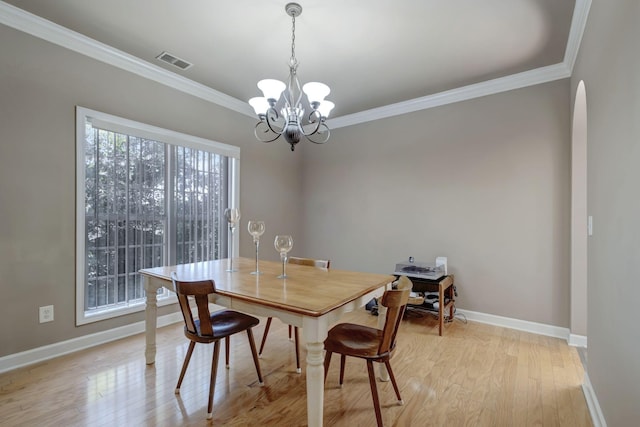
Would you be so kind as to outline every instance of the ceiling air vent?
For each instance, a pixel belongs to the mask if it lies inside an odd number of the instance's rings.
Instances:
[[[190,63],[171,54],[165,51],[155,58],[159,60],[167,63],[179,68],[183,70],[190,68],[193,64]]]

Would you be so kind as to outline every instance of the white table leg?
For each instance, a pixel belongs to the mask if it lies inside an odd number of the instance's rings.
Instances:
[[[387,311],[387,307],[382,305],[378,304],[378,312],[377,329],[383,329],[385,325]],[[378,363],[379,375],[379,379],[382,381],[390,381],[390,378],[386,368],[383,363]]]
[[[307,396],[307,403],[308,427],[314,426],[321,427],[323,423],[324,384],[323,350],[324,346],[323,342],[315,342],[313,343],[307,343],[307,361],[306,374]]]
[[[327,336],[329,319],[327,315],[315,318],[311,317],[303,317],[302,330],[306,342],[307,354],[306,375],[307,397],[307,425],[310,427],[323,427],[324,385],[324,341]]]
[[[145,321],[145,335],[146,343],[145,352],[146,364],[155,364],[156,346],[157,311],[157,288],[151,286],[149,278],[145,277],[143,278],[146,296]]]

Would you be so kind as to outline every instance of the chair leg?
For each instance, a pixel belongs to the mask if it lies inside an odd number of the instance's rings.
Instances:
[[[404,404],[404,403],[401,397],[398,386],[397,385],[395,377],[391,368],[391,366],[389,360],[387,360],[384,362],[391,381],[397,397],[399,406]]]
[[[381,413],[379,399],[377,391],[377,388],[373,364],[372,360],[367,360],[367,366],[372,395],[377,422],[378,427],[382,427],[383,426]]]
[[[249,328],[248,330],[247,328],[247,333],[252,354],[257,373],[260,386],[264,385],[259,362],[258,355],[256,351],[256,348],[253,334],[251,328]]]
[[[342,387],[344,378],[344,374],[346,361],[346,356],[347,355],[341,354],[341,359],[340,372],[339,383],[340,387]]]
[[[271,323],[273,318],[269,317],[266,322],[264,333],[262,339],[260,348],[258,353],[259,357],[262,353],[264,348]]]
[[[299,331],[298,327],[294,327],[294,339],[295,345],[296,365],[296,371],[297,373],[301,373],[300,359],[299,340]]]
[[[191,357],[196,343],[195,341],[190,341],[190,342],[187,353],[185,357],[179,378],[175,391],[175,394],[179,394],[180,390],[180,387],[184,377]]]
[[[228,335],[225,339],[225,357],[226,369],[229,369],[230,365],[229,361],[230,359],[230,338]]]
[[[324,381],[326,384],[326,380],[330,364],[332,353],[333,352],[326,351],[324,362]]]
[[[208,405],[207,414],[207,419],[212,419],[213,401],[214,394],[215,390],[215,385],[217,373],[217,368],[219,356],[220,345],[220,341],[218,340],[214,342],[214,348],[212,361],[211,374],[210,384]]]
[[[288,335],[290,341],[292,338],[292,326],[290,325],[288,325]]]

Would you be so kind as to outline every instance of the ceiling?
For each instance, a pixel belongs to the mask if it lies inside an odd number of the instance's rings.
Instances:
[[[533,72],[564,64],[558,78],[567,77],[567,55],[581,35],[573,16],[584,0],[405,0],[299,0],[304,12],[296,20],[296,55],[300,63],[298,73],[301,82],[322,81],[332,87],[328,98],[337,104],[331,117],[349,117],[367,111],[429,99],[437,95],[521,75],[529,76]],[[5,0],[0,13],[6,12],[2,24],[15,19],[6,16],[12,5],[73,31],[71,38],[80,34],[153,65],[197,83],[228,100],[244,113],[253,114],[245,100],[261,95],[255,83],[262,78],[286,79],[291,48],[291,19],[284,11],[287,0],[235,1],[196,0]],[[155,59],[163,50],[191,63],[192,67],[183,71]],[[24,13],[30,22],[48,23]]]

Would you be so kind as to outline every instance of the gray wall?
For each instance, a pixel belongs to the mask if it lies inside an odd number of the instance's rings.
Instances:
[[[588,211],[593,217],[593,234],[588,241],[588,374],[604,416],[609,427],[640,425],[640,409],[638,405],[640,394],[640,332],[637,316],[640,299],[640,199],[637,192],[640,186],[640,58],[638,47],[640,36],[640,3],[633,0],[622,0],[613,2],[593,1],[577,62],[570,82],[573,94],[580,80],[585,81],[587,100],[587,135]]]
[[[300,220],[290,209],[299,199],[300,186],[297,180],[301,155],[291,153],[285,143],[268,145],[257,142],[252,132],[254,121],[246,117],[6,27],[0,26],[0,164],[0,356],[6,355],[143,320],[141,313],[79,327],[75,325],[75,106],[79,105],[146,123],[241,147],[241,209],[243,217],[241,232],[241,255],[252,256],[252,241],[246,230],[246,219],[253,217],[265,220],[269,224],[264,238],[271,243],[277,229],[297,233]],[[55,305],[55,322],[38,324],[38,306]],[[276,259],[276,253],[265,245],[264,257]],[[172,312],[176,307],[165,307],[160,313]]]
[[[391,273],[395,264],[412,256],[417,260],[433,262],[436,256],[447,256],[459,290],[458,308],[564,327],[569,327],[569,250],[570,184],[569,89],[568,79],[359,125],[335,130],[329,144],[321,149],[307,150],[303,162],[304,220],[303,227],[306,255],[331,258],[333,267]]]

